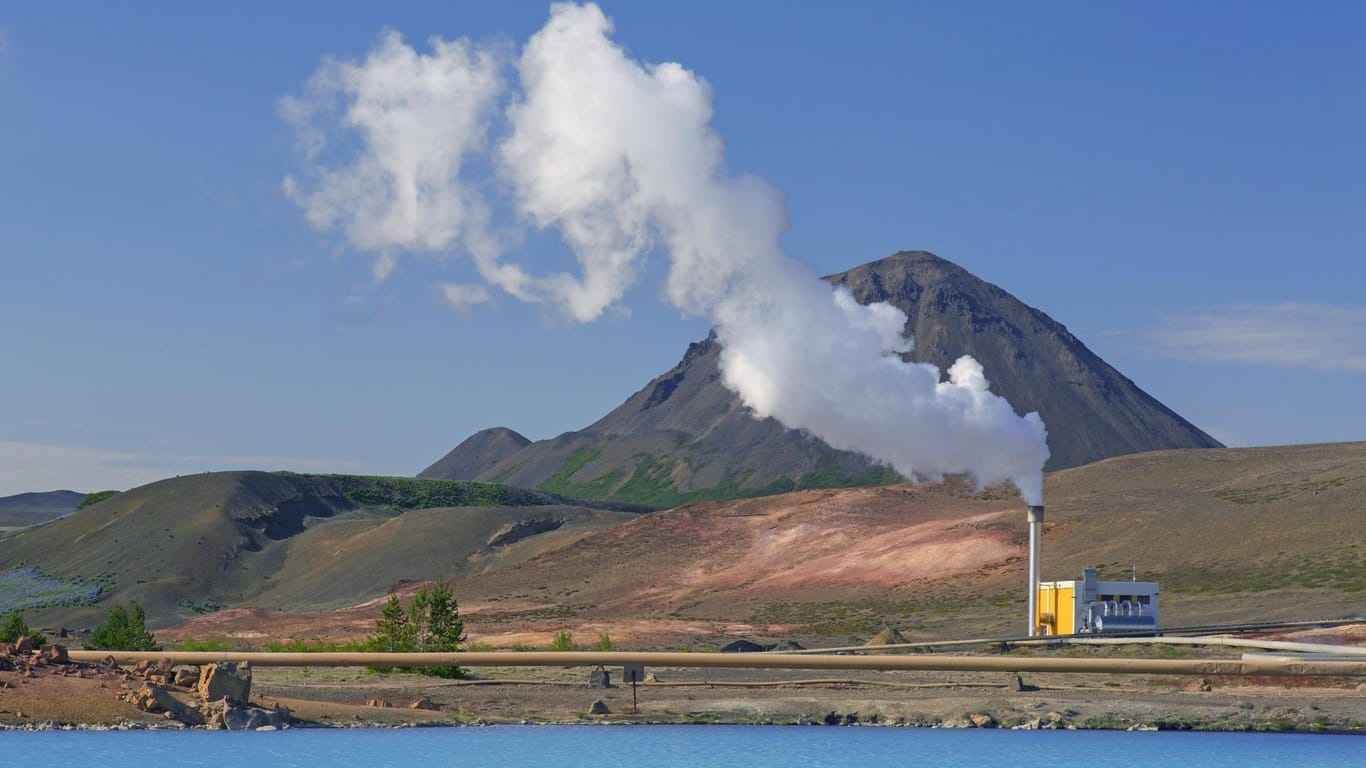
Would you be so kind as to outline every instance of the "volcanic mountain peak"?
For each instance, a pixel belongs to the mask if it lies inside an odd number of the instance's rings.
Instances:
[[[894,472],[861,455],[836,450],[801,432],[787,429],[773,419],[756,420],[720,379],[718,341],[711,337],[690,345],[680,362],[587,428],[509,451],[506,441],[485,452],[483,432],[471,437],[419,476],[501,481],[583,498],[607,498],[661,506],[712,498],[732,498],[794,489],[886,483],[898,479]],[[1038,412],[1049,429],[1050,470],[1077,466],[1113,456],[1163,448],[1218,447],[1219,443],[1158,402],[1092,352],[1060,323],[947,260],[924,251],[905,251],[825,279],[847,288],[859,303],[888,302],[905,312],[916,344],[908,359],[948,369],[958,357],[969,354],[982,364],[993,391],[1007,399],[1018,413]]]
[[[493,427],[474,433],[441,459],[420,473],[419,477],[454,478],[470,478],[477,477],[503,459],[526,447],[531,441],[513,430],[503,427]]]

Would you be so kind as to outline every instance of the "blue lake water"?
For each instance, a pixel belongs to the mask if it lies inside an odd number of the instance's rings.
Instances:
[[[807,766],[838,768],[903,765],[930,768],[1017,768],[1022,765],[1041,764],[1102,768],[1140,766],[1144,768],[1251,768],[1293,766],[1297,768],[1361,768],[1366,765],[1366,736],[1152,732],[944,730],[893,728],[707,726],[500,726],[496,727],[350,730],[290,730],[268,733],[188,732],[0,732],[0,766],[87,765],[100,768],[245,765],[257,768],[320,766],[502,768],[546,768],[590,766],[594,768],[796,768]]]

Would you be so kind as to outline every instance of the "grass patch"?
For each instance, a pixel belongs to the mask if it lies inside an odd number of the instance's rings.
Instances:
[[[1352,547],[1310,556],[1279,556],[1265,563],[1229,563],[1217,561],[1205,564],[1194,564],[1156,574],[1154,580],[1160,581],[1165,589],[1185,593],[1256,593],[1288,588],[1335,589],[1350,594],[1366,592],[1366,557]]]
[[[1227,488],[1214,491],[1213,495],[1217,498],[1234,504],[1256,504],[1269,503],[1306,494],[1316,493],[1342,486],[1347,482],[1346,478],[1335,477],[1323,480],[1303,479],[1292,482],[1270,483],[1244,488]]]

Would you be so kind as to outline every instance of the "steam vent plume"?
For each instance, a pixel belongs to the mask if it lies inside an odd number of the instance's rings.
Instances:
[[[618,305],[650,252],[669,259],[665,296],[682,313],[709,318],[722,345],[721,374],[752,413],[816,435],[834,448],[868,453],[909,478],[936,479],[948,474],[968,474],[981,486],[1012,480],[1029,505],[1042,505],[1042,468],[1048,457],[1045,426],[1035,412],[1019,417],[1005,400],[991,392],[981,364],[963,356],[944,374],[932,365],[903,361],[912,346],[904,313],[887,303],[860,306],[844,288],[830,288],[808,264],[784,255],[778,241],[788,224],[784,194],[760,178],[727,170],[721,137],[712,129],[711,86],[678,62],[648,63],[632,59],[611,37],[612,23],[596,5],[553,4],[547,23],[519,48],[432,37],[425,53],[408,45],[395,31],[383,32],[363,60],[326,58],[299,95],[281,99],[280,114],[298,130],[304,167],[284,180],[284,190],[318,230],[339,229],[353,248],[374,255],[374,280],[382,282],[407,253],[469,256],[480,282],[437,286],[447,303],[461,312],[503,295],[552,308],[574,322],[590,322]],[[518,260],[517,245],[531,229],[555,230],[577,260],[576,272],[537,273]]]

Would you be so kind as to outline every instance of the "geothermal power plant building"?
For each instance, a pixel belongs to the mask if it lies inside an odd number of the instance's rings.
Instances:
[[[1081,580],[1043,582],[1037,585],[1035,635],[1060,635],[1107,632],[1152,632],[1158,629],[1159,596],[1157,583],[1133,581],[1099,581],[1095,569],[1086,569]]]

